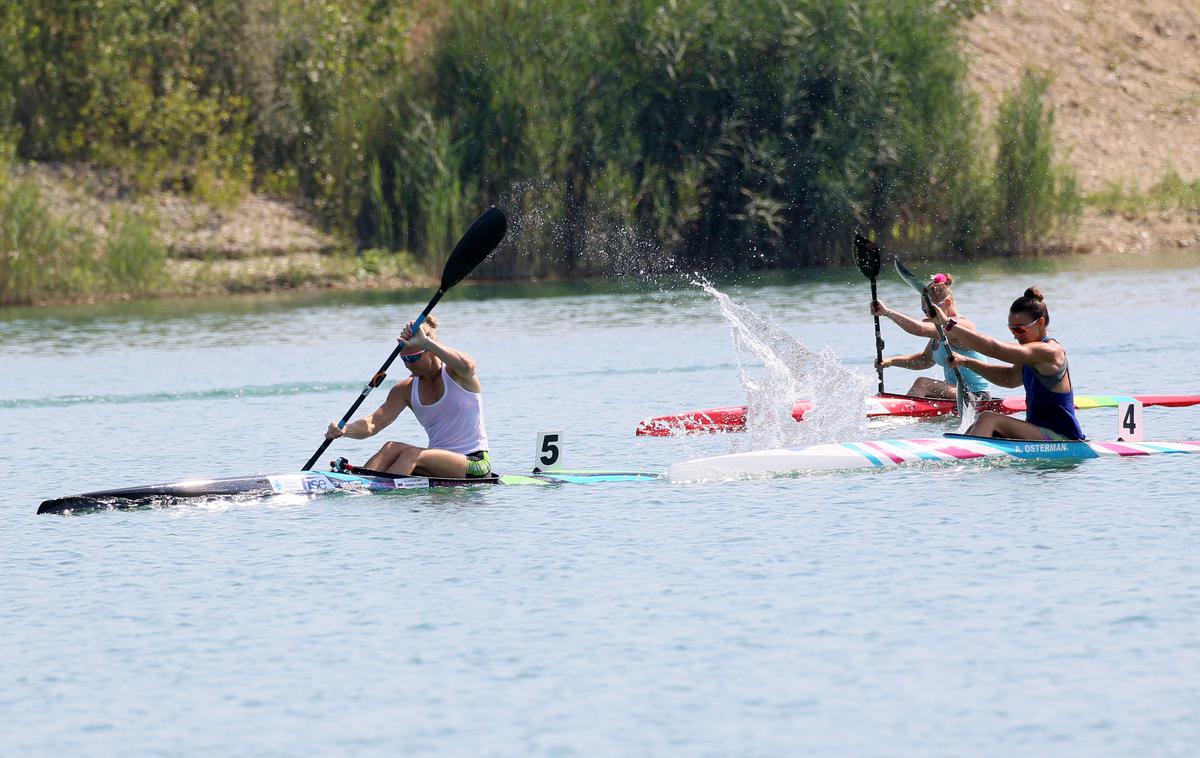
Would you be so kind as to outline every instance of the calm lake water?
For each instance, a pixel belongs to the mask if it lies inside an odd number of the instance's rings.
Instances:
[[[63,517],[33,515],[40,500],[81,491],[186,478],[297,470],[316,448],[328,420],[339,418],[429,296],[429,292],[326,295],[0,311],[0,753],[14,754],[795,755],[1194,755],[1200,734],[1200,458],[1189,456],[1052,465],[984,465],[682,486],[662,482],[231,502]],[[695,286],[626,281],[606,286],[461,287],[438,306],[443,340],[478,358],[496,469],[515,473],[531,468],[538,431],[563,432],[568,466],[663,470],[672,462],[744,447],[747,436],[647,440],[632,433],[644,417],[746,401],[738,370],[754,378],[757,363],[736,352],[715,300]],[[1194,252],[1141,261],[1090,259],[955,268],[962,311],[999,336],[1009,302],[1033,282],[1043,287],[1079,393],[1200,393],[1200,260]],[[853,270],[801,278],[731,277],[716,287],[813,348],[828,348],[870,382],[874,346],[866,282]],[[1146,409],[1147,439],[1200,438],[1200,408]],[[955,429],[948,421],[872,424],[868,436],[923,436]],[[884,274],[880,297],[913,313],[919,304],[896,278]],[[1114,410],[1080,412],[1092,438],[1115,436]],[[916,351],[921,342],[884,323],[888,353]],[[328,452],[362,461],[378,441],[340,441]],[[413,419],[404,416],[387,436],[424,441]],[[914,373],[890,369],[888,389],[906,390]]]

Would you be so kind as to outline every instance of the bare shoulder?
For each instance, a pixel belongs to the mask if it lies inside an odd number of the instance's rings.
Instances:
[[[1066,349],[1054,339],[1049,341],[1035,343],[1029,347],[1034,358],[1031,362],[1035,364],[1036,368],[1041,369],[1041,373],[1058,372],[1066,362]]]
[[[1045,359],[1060,359],[1066,356],[1066,349],[1056,340],[1052,338],[1043,342],[1036,342],[1031,346],[1039,356]]]
[[[389,391],[386,402],[389,404],[398,403],[403,407],[407,407],[410,401],[412,387],[413,377],[409,376],[404,379],[397,382]]]

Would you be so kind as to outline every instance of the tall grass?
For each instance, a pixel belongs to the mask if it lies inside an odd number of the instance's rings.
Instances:
[[[607,240],[631,231],[652,239],[685,264],[720,268],[807,265],[845,258],[850,228],[903,226],[928,230],[928,244],[963,247],[986,234],[982,201],[971,202],[979,175],[975,101],[962,88],[964,65],[955,48],[953,31],[959,12],[926,0],[713,3],[705,0],[642,1],[596,4],[574,0],[451,0],[423,76],[402,84],[408,103],[378,121],[388,127],[368,140],[368,149],[393,168],[384,190],[367,198],[370,240],[382,245],[388,214],[419,249],[438,237],[442,222],[420,206],[439,194],[450,205],[475,207],[498,200],[537,212],[540,232],[524,243],[556,250],[555,270],[568,271]]]
[[[4,171],[0,178],[0,304],[26,304],[45,298],[63,299],[115,293],[137,293],[153,289],[161,280],[166,251],[154,238],[152,221],[136,214],[120,214],[111,222],[112,231],[106,239],[99,239],[78,225],[57,218],[48,211],[35,184],[29,180],[10,180]]]
[[[1082,200],[1073,175],[1060,167],[1054,160],[1053,129],[1054,111],[1044,105],[1044,96],[1050,81],[1045,76],[1026,71],[1017,90],[1008,94],[1001,103],[997,125],[998,148],[996,177],[997,209],[994,222],[995,241],[1000,250],[1010,255],[1023,255],[1049,234],[1056,224],[1078,215]]]
[[[1105,213],[1140,216],[1153,211],[1177,211],[1189,214],[1200,214],[1200,179],[1189,183],[1181,177],[1175,169],[1171,168],[1158,180],[1146,190],[1126,189],[1122,183],[1111,183],[1102,190],[1087,195],[1086,203]]]
[[[1043,107],[1045,84],[1029,78],[1005,104],[994,168],[957,47],[958,24],[987,0],[496,0],[401,1],[315,0],[87,0],[32,3],[0,0],[0,109],[0,133],[15,140],[21,160],[82,160],[121,168],[131,188],[165,187],[211,196],[252,186],[309,203],[330,227],[353,234],[362,247],[407,250],[432,270],[474,215],[493,202],[510,211],[514,231],[485,271],[497,276],[590,275],[666,265],[719,269],[810,266],[847,261],[851,230],[867,228],[928,251],[1033,250],[1078,205],[1071,181],[1052,160],[1052,114]]]

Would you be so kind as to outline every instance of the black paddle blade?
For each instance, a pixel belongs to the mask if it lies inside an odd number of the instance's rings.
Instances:
[[[500,243],[507,231],[507,221],[504,213],[493,206],[482,214],[472,225],[458,242],[449,257],[444,268],[440,289],[446,291],[458,283],[483,261]]]
[[[880,270],[880,251],[877,245],[866,238],[856,233],[854,241],[854,254],[856,265],[862,274],[867,278],[873,280],[878,277]]]
[[[894,262],[897,273],[908,285],[926,297],[925,283],[903,265],[899,258],[895,258]]]

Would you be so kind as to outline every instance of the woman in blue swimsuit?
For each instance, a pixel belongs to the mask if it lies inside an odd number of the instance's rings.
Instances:
[[[1011,304],[1008,325],[1018,344],[1004,343],[957,322],[935,306],[935,319],[956,342],[998,360],[1008,361],[1011,365],[995,365],[957,354],[952,358],[961,368],[969,368],[995,384],[1008,387],[1024,386],[1026,393],[1027,420],[1023,421],[996,412],[983,412],[966,433],[978,436],[1036,440],[1083,440],[1084,435],[1074,413],[1074,398],[1066,351],[1057,341],[1047,336],[1049,313],[1040,290],[1032,287]]]

